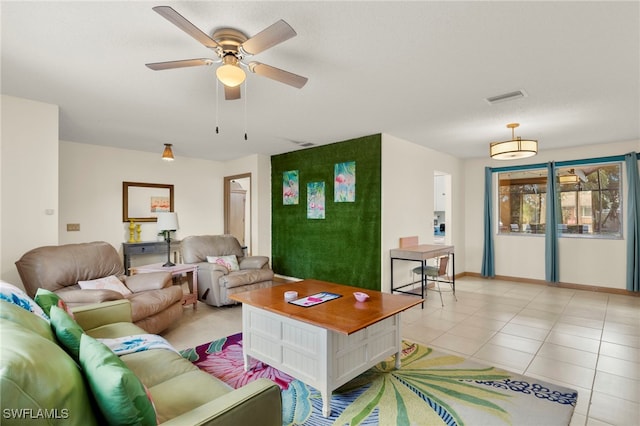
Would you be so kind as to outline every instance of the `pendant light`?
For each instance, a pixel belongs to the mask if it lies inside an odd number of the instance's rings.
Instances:
[[[165,147],[163,152],[162,155],[162,159],[166,161],[172,161],[174,160],[174,156],[172,150],[172,144],[164,144]]]
[[[515,137],[515,128],[519,127],[519,123],[512,123],[505,125],[512,130],[512,139],[510,140],[499,142],[490,142],[490,154],[491,158],[499,160],[519,159],[533,156],[537,154],[538,148],[538,141],[536,140],[523,139],[520,137]]]

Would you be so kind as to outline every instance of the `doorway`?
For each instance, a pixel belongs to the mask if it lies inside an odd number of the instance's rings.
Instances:
[[[237,175],[224,177],[224,230],[225,234],[230,234],[236,237],[242,246],[246,247],[245,251],[248,256],[252,253],[251,240],[251,173]]]
[[[451,230],[452,220],[451,209],[451,175],[443,172],[435,171],[434,174],[434,213],[433,217],[434,243],[439,244],[450,244],[451,238]]]

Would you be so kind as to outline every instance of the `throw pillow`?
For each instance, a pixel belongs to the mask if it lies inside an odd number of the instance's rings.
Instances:
[[[240,270],[236,255],[229,255],[225,256],[207,256],[207,263],[214,263],[219,264],[226,267],[230,272]]]
[[[51,324],[57,338],[68,353],[77,361],[79,360],[80,340],[84,331],[77,322],[62,309],[54,305],[50,307],[50,314]]]
[[[77,364],[53,338],[49,340],[35,333],[24,325],[0,317],[0,355],[2,414],[0,420],[1,425],[22,425],[26,426],[45,425],[71,425],[94,426],[98,424],[93,409],[99,416],[99,411],[90,401],[90,391]],[[42,323],[51,333],[51,327],[35,316],[14,305],[3,302],[1,310],[15,310]]]
[[[90,336],[83,334],[80,341],[80,363],[96,401],[102,413],[110,425],[156,425],[157,423],[154,407],[138,377],[106,346]]]
[[[116,291],[120,293],[125,296],[133,293],[115,276],[113,275],[107,277],[92,280],[84,281],[79,281],[78,284],[82,289],[107,289]]]
[[[13,285],[3,281],[0,281],[0,299],[16,305],[44,319],[49,323],[49,319],[47,315],[39,305],[33,300],[21,289]]]
[[[47,315],[50,315],[50,308],[53,306],[57,306],[65,311],[73,318],[74,318],[73,312],[67,307],[66,303],[62,300],[60,296],[55,293],[45,289],[39,288],[36,293],[34,299],[36,303],[40,306]]]

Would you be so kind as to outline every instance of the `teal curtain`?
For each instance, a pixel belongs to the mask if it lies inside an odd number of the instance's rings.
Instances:
[[[626,287],[628,291],[640,292],[640,180],[638,168],[638,155],[634,152],[625,155],[625,162],[628,185],[627,218],[628,218],[627,237],[627,268]]]
[[[484,247],[481,274],[484,277],[495,277],[494,252],[494,245],[492,227],[492,169],[489,167],[485,167],[485,184],[484,207]]]
[[[558,197],[556,190],[556,167],[554,162],[550,162],[547,166],[548,173],[547,186],[547,194],[546,199],[547,203],[546,214],[545,249],[545,279],[549,282],[559,282],[558,226],[559,222],[559,211],[560,207]]]

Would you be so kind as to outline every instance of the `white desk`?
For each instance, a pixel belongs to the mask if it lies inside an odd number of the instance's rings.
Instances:
[[[455,295],[455,272],[454,245],[423,244],[414,246],[394,249],[390,250],[391,266],[391,293],[396,292],[417,295],[424,299],[426,287],[426,277],[424,273],[424,269],[428,259],[437,258],[443,256],[449,256],[451,267],[451,286]],[[419,294],[414,291],[408,291],[402,289],[413,285],[417,282],[402,284],[397,287],[394,286],[394,260],[413,261],[420,262],[423,268],[421,276],[421,290]],[[424,309],[424,302],[422,306]]]

